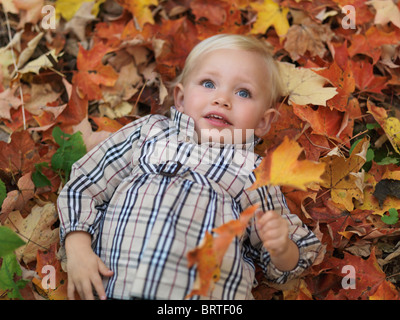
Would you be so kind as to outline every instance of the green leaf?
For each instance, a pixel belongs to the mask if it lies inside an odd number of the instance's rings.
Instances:
[[[3,257],[11,253],[16,249],[25,244],[25,243],[14,231],[9,228],[4,226],[0,226],[0,257]]]
[[[395,158],[390,157],[386,157],[377,162],[378,165],[384,165],[395,164],[399,163],[399,160]]]
[[[0,209],[1,207],[3,202],[7,195],[6,187],[3,181],[0,178]]]
[[[372,130],[374,129],[382,127],[377,123],[368,123],[367,125],[366,123],[366,127],[368,130]]]
[[[399,219],[398,214],[398,213],[397,209],[393,208],[391,208],[387,211],[389,212],[389,216],[385,215],[382,216],[381,219],[384,223],[392,225],[393,224],[397,223]]]
[[[51,186],[51,182],[48,179],[42,172],[42,168],[44,167],[48,168],[48,164],[47,162],[43,162],[41,163],[35,164],[35,169],[36,169],[32,174],[32,180],[34,183],[35,187],[40,188],[40,187]]]
[[[14,253],[12,253],[3,257],[2,263],[0,271],[0,289],[6,290],[9,298],[14,299],[23,299],[23,298],[20,292],[20,289],[24,288],[29,281],[21,279],[15,281],[13,277],[22,275],[22,271]]]
[[[57,170],[61,170],[65,173],[65,177],[64,181],[68,180],[72,165],[83,156],[86,154],[86,147],[82,138],[81,132],[77,132],[71,135],[63,132],[59,127],[54,127],[52,134],[56,142],[60,146],[56,151],[51,160],[51,165],[53,169]]]

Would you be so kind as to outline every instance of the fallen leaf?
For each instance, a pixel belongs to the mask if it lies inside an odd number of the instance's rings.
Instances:
[[[285,50],[287,50],[294,61],[297,60],[308,51],[312,56],[318,56],[322,58],[326,52],[326,43],[331,40],[334,34],[328,26],[315,23],[309,18],[307,18],[302,21],[300,25],[292,25],[289,29],[286,35],[286,40],[284,46]]]
[[[29,172],[21,177],[18,181],[18,189],[8,192],[6,197],[1,207],[1,213],[5,215],[9,214],[11,211],[16,210],[22,211],[29,200],[32,199],[35,193],[35,186],[31,178],[33,172]],[[2,221],[4,218],[2,216]]]
[[[308,184],[322,182],[321,177],[325,169],[325,164],[307,160],[298,160],[299,157],[303,150],[298,143],[285,137],[284,141],[273,151],[268,151],[260,164],[254,171],[256,180],[249,190],[254,190],[265,185],[290,186],[302,190],[306,190]]]
[[[284,95],[288,96],[289,105],[293,102],[299,105],[313,104],[326,106],[327,101],[337,94],[336,88],[328,87],[324,87],[327,81],[326,79],[307,68],[298,68],[293,64],[283,62],[279,62],[279,67],[284,88]]]
[[[355,82],[351,68],[348,63],[345,70],[341,69],[335,60],[327,69],[317,70],[313,71],[329,80],[332,85],[337,88],[337,95],[327,101],[327,106],[332,109],[336,109],[339,111],[346,111],[348,104],[349,99],[351,95],[355,89]]]
[[[351,211],[354,209],[353,198],[363,201],[364,179],[362,172],[359,172],[366,160],[366,154],[369,144],[367,138],[365,138],[357,144],[349,158],[344,157],[338,153],[336,147],[336,152],[331,152],[320,160],[321,162],[326,163],[326,170],[322,177],[323,183],[322,181],[321,186],[330,189],[332,199],[335,203],[343,205],[346,210]]]
[[[67,273],[63,271],[61,267],[61,262],[57,258],[57,243],[53,243],[48,250],[38,250],[37,254],[37,258],[36,271],[38,275],[41,279],[34,278],[32,281],[36,289],[41,295],[49,300],[68,300],[67,290],[68,282],[68,277]],[[47,280],[45,287],[43,287],[42,283],[45,276]]]
[[[375,119],[381,126],[385,132],[387,137],[391,143],[395,151],[400,155],[400,120],[394,117],[389,117],[385,109],[380,107],[375,106],[374,104],[369,101],[367,101],[368,112],[372,114]]]
[[[36,256],[39,249],[47,248],[50,243],[53,243],[59,240],[59,228],[51,228],[53,224],[57,221],[58,216],[53,203],[47,203],[42,207],[37,205],[33,207],[30,214],[25,218],[22,217],[19,211],[13,211],[8,216],[8,220],[3,224],[6,226],[15,231],[26,243],[26,245],[22,246],[15,251],[18,260],[22,259],[27,264],[36,260]]]
[[[77,60],[77,67],[79,72],[75,74],[73,82],[86,95],[89,100],[93,100],[102,98],[102,94],[100,86],[101,85],[112,87],[118,79],[118,75],[110,65],[103,65],[102,60],[105,54],[113,50],[112,48],[106,46],[100,42],[93,46],[90,50],[86,50],[80,45]]]
[[[263,34],[267,31],[269,27],[273,26],[277,34],[281,37],[285,36],[289,29],[289,24],[287,19],[287,15],[290,9],[281,7],[272,0],[263,0],[262,3],[257,2],[253,2],[249,5],[257,12],[257,19],[252,28],[251,31],[252,34]]]
[[[373,0],[371,1],[367,1],[367,5],[371,5],[375,8],[376,12],[374,20],[375,25],[376,24],[386,24],[390,22],[391,22],[400,29],[400,11],[396,4],[391,0]]]
[[[150,8],[152,6],[158,6],[158,0],[137,0],[133,1],[125,0],[116,0],[119,4],[132,13],[138,25],[139,29],[142,29],[146,23],[154,24],[154,20],[153,15]]]

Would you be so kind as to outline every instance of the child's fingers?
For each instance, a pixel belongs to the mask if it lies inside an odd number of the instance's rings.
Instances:
[[[75,287],[72,281],[69,278],[67,289],[67,296],[69,300],[75,300]]]

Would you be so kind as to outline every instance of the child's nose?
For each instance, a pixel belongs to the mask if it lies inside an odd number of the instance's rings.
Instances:
[[[213,102],[214,105],[217,106],[228,108],[231,108],[231,104],[227,98],[221,97],[217,97],[219,98],[215,98]]]

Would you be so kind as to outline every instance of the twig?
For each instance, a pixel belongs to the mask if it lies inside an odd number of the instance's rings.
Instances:
[[[22,112],[23,120],[24,130],[26,130],[26,122],[25,113],[24,102],[21,84],[20,83],[18,78],[19,85],[20,97],[22,103],[21,108],[22,106]],[[10,24],[8,18],[7,12],[8,11],[4,10],[4,15],[5,13],[7,27],[9,39],[10,43],[12,40]],[[18,72],[18,68],[16,62],[16,60],[14,55],[14,51],[12,47],[10,47],[11,52],[12,56],[13,63],[15,70],[15,72]]]

